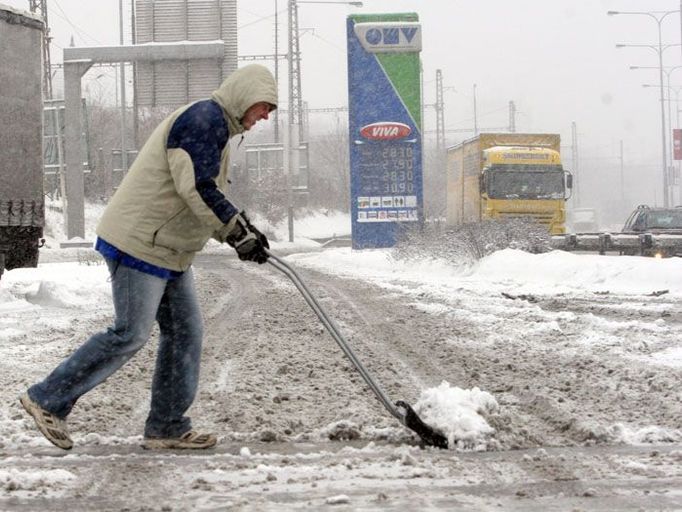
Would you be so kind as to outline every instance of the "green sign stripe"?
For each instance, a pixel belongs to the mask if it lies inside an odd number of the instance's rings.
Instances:
[[[377,53],[374,54],[409,113],[418,129],[422,130],[420,81],[421,71],[419,53]],[[353,14],[348,16],[356,23],[399,22],[419,22],[419,17],[417,13],[388,13],[384,14]]]
[[[420,131],[422,130],[421,109],[421,97],[419,81],[420,73],[420,62],[417,54],[401,53],[377,53],[375,55],[408,111]]]

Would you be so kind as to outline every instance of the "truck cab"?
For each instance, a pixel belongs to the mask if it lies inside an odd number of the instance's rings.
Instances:
[[[545,226],[551,234],[560,234],[565,232],[565,201],[572,186],[572,177],[562,166],[559,152],[545,147],[496,146],[483,150],[483,166],[481,174],[481,189],[483,216],[491,218],[530,218]]]

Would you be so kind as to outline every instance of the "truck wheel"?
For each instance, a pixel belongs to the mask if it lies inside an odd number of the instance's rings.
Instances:
[[[32,267],[37,267],[39,253],[38,248],[35,243],[29,240],[23,240],[23,241],[15,243],[8,254],[7,254],[4,262],[7,269],[11,270],[15,268]]]
[[[31,242],[25,244],[23,253],[24,255],[24,266],[34,268],[38,266],[39,252],[38,248],[32,240]]]

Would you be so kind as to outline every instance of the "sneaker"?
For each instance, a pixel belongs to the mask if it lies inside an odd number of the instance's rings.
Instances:
[[[20,402],[26,411],[32,416],[35,421],[36,425],[45,438],[61,449],[68,450],[72,448],[73,442],[69,434],[66,421],[45,410],[34,401],[26,393],[20,397]]]
[[[205,449],[213,447],[217,444],[217,438],[215,434],[209,433],[201,433],[191,430],[181,436],[176,438],[145,437],[142,447],[148,449]]]

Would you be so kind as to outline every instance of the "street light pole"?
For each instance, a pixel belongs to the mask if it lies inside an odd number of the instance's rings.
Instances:
[[[665,110],[664,97],[663,66],[663,52],[662,45],[661,22],[662,18],[658,22],[658,46],[659,68],[659,78],[662,126],[662,145],[664,169],[663,170],[663,199],[664,207],[669,207],[669,197],[668,174],[666,142]]]
[[[668,84],[666,87],[668,91],[668,116],[669,120],[668,127],[668,133],[673,141],[670,145],[669,151],[670,163],[669,168],[671,173],[675,170],[675,159],[674,134],[672,118],[672,101],[671,92],[675,93],[676,109],[676,122],[675,127],[680,128],[680,120],[679,97],[682,87],[676,87],[670,86],[669,73],[667,73]],[[674,175],[671,174],[669,186],[670,190],[671,204],[676,204],[675,198]],[[680,189],[678,192],[678,198],[682,201],[682,182],[680,182]],[[644,88],[650,88],[658,87],[657,85],[649,84],[642,84]],[[680,169],[679,160],[678,162],[678,174]],[[682,66],[678,66],[677,68],[682,68]]]
[[[663,202],[665,207],[669,207],[669,192],[668,177],[667,154],[667,146],[666,127],[664,97],[663,66],[663,51],[669,47],[679,45],[669,45],[663,46],[661,25],[663,20],[669,15],[681,11],[667,11],[662,13],[650,12],[634,12],[608,11],[606,15],[642,15],[650,17],[656,21],[658,30],[658,47],[651,45],[634,45],[616,44],[617,48],[632,46],[647,47],[657,51],[659,59],[659,81],[661,112],[661,136],[662,154],[663,188]]]
[[[667,137],[672,141],[673,125],[671,107],[672,99],[671,101],[670,91],[674,91],[676,94],[676,103],[679,92],[671,87],[670,82],[670,77],[673,71],[682,68],[682,65],[679,66],[667,67],[662,68],[666,78],[666,88],[668,91],[668,97],[667,101],[668,105],[668,112]],[[671,142],[669,146],[669,162],[667,166],[668,170],[668,178],[670,178],[670,172],[672,171],[674,163],[674,152],[673,143]],[[674,194],[673,183],[668,183],[669,191],[669,196],[671,200],[671,204],[674,203]],[[647,66],[630,66],[630,70],[645,69],[658,69],[657,67]],[[644,84],[643,87],[659,87],[658,85]]]

